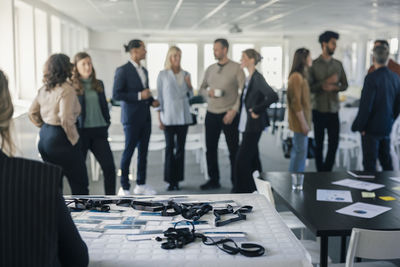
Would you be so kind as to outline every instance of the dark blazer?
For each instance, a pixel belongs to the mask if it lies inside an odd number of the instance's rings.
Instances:
[[[390,70],[385,66],[374,71],[366,76],[363,87],[360,102],[358,113],[352,127],[352,131],[364,131],[368,134],[378,136],[389,136],[391,132],[394,120],[396,119],[399,114],[400,108],[400,79],[398,75]]]
[[[62,197],[60,190],[60,184],[62,177],[62,170],[58,166],[20,158],[9,158],[0,149],[0,266],[33,266],[42,267],[65,266],[88,266],[88,251],[73,222]]]
[[[276,92],[268,85],[264,78],[256,69],[249,82],[247,92],[245,97],[244,102],[246,108],[247,116],[247,121],[245,129],[245,132],[258,132],[262,131],[265,127],[269,125],[269,119],[266,110],[270,105],[278,100],[278,96]],[[252,109],[254,113],[260,115],[259,118],[255,119],[252,118],[249,109]],[[241,101],[240,111],[242,111],[243,101]]]
[[[107,124],[110,125],[110,117],[108,105],[105,94],[104,85],[103,83],[100,79],[99,81],[103,89],[103,91],[102,92],[98,92],[98,99],[102,114]],[[85,94],[83,93],[82,95],[78,95],[78,98],[81,105],[81,113],[77,120],[78,128],[83,128],[84,126],[86,111]]]
[[[149,87],[148,84],[148,73],[146,69],[144,69],[145,74],[147,78],[147,84],[143,87],[140,77],[132,63],[130,61],[124,65],[117,68],[114,79],[113,92],[113,99],[121,102],[121,120],[122,124],[127,124],[142,125],[147,122],[151,122],[150,110],[149,107],[154,99],[150,98],[146,100],[138,100],[138,93]]]

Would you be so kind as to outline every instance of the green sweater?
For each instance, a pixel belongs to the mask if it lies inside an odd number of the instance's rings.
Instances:
[[[309,82],[311,94],[312,109],[320,112],[329,113],[337,113],[339,110],[339,105],[338,92],[346,90],[348,86],[347,78],[342,65],[341,62],[333,58],[329,61],[324,60],[321,56],[314,60],[312,66],[309,70]],[[339,87],[339,91],[335,91],[327,92],[322,89],[322,85],[327,78],[328,78],[335,73],[338,75],[338,79],[339,81],[337,85]]]
[[[98,93],[94,90],[92,88],[92,82],[91,78],[89,79],[81,79],[84,88],[85,110],[85,115],[84,128],[88,128],[101,127],[107,126],[107,124],[103,116],[99,102],[99,100]]]

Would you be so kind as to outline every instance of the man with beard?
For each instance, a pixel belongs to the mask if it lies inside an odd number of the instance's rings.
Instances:
[[[339,107],[339,103],[338,92],[346,90],[348,86],[346,75],[341,62],[332,57],[336,48],[336,42],[339,38],[339,34],[331,31],[326,31],[319,36],[319,42],[321,45],[322,53],[318,58],[314,60],[312,66],[309,71],[309,82],[311,94],[312,110],[316,148],[315,154],[316,166],[318,172],[325,171],[331,171],[334,163],[339,140],[339,119],[338,115]],[[325,129],[327,130],[328,138],[328,150],[325,160],[323,157],[323,148]]]
[[[218,144],[221,131],[225,132],[224,133],[228,148],[231,167],[231,179],[233,184],[233,167],[239,142],[239,136],[238,127],[239,119],[237,115],[240,104],[240,96],[239,91],[244,87],[245,75],[239,64],[231,60],[227,57],[229,45],[227,39],[215,39],[213,48],[215,58],[218,62],[209,66],[206,71],[200,89],[200,93],[207,98],[208,106],[205,121],[206,143],[206,157],[209,176],[210,180],[201,186],[201,190],[217,189],[220,188],[220,177],[218,163]]]

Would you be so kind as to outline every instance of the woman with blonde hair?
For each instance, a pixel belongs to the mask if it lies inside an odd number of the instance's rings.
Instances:
[[[102,81],[97,79],[90,55],[85,52],[78,52],[74,58],[74,67],[72,81],[82,108],[81,114],[78,118],[78,127],[81,140],[81,147],[84,160],[86,158],[89,148],[98,161],[103,171],[104,177],[104,186],[106,195],[115,195],[116,176],[113,155],[108,140],[108,128],[110,124],[110,116],[105,94],[104,85]]]
[[[160,103],[159,113],[158,111],[159,125],[160,129],[164,131],[166,142],[164,176],[164,180],[169,183],[167,190],[179,190],[179,182],[184,180],[184,160],[185,144],[188,127],[192,122],[192,117],[190,112],[189,99],[192,95],[192,87],[189,73],[181,68],[181,60],[182,52],[178,47],[172,46],[168,51],[165,62],[165,69],[159,73],[157,81],[158,99]]]
[[[69,57],[63,54],[53,54],[47,61],[45,65],[44,76],[43,80],[44,84],[40,89],[29,110],[29,117],[35,126],[40,127],[40,140],[38,145],[39,151],[44,161],[49,162],[61,166],[70,186],[73,195],[89,195],[88,179],[85,161],[80,150],[79,143],[79,136],[76,125],[77,118],[82,110],[77,97],[75,91],[70,82],[72,67]]]

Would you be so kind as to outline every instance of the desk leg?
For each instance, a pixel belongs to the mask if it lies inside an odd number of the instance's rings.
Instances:
[[[342,263],[344,263],[346,259],[346,248],[347,236],[341,236],[341,244],[340,261]]]
[[[328,236],[321,236],[320,245],[320,266],[323,267],[327,267],[328,265]]]

